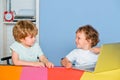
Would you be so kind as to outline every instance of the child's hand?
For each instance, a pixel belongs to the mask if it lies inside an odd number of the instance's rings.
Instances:
[[[54,64],[48,61],[46,64],[46,67],[51,68],[55,67],[54,66]]]
[[[42,62],[34,62],[33,66],[40,67],[45,67],[44,63]]]
[[[100,47],[93,47],[95,48],[91,48],[90,51],[97,54],[100,53]]]
[[[65,67],[68,68],[72,68],[72,63],[67,63]]]
[[[67,58],[63,58],[61,61],[61,65],[67,68],[72,68],[72,64]]]

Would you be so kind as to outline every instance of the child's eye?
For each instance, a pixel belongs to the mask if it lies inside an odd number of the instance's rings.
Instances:
[[[30,36],[30,38],[35,38],[35,36]]]
[[[80,39],[80,37],[77,38]]]

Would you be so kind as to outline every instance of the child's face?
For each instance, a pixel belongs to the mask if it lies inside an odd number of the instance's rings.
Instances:
[[[24,38],[26,39],[21,39],[21,42],[24,46],[29,47],[33,46],[36,40],[36,37],[27,36],[27,37]]]
[[[92,48],[91,47],[90,41],[86,40],[86,36],[85,36],[84,32],[77,32],[76,35],[76,44],[77,48],[86,49]]]

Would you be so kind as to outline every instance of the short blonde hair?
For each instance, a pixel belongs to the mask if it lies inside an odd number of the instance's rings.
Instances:
[[[38,33],[38,30],[35,24],[30,21],[26,20],[21,20],[20,22],[19,20],[13,28],[13,35],[15,40],[19,42],[20,42],[20,39],[26,39],[24,38],[30,35],[31,37],[35,37]]]
[[[76,32],[76,33],[81,32],[85,33],[86,39],[87,40],[91,40],[91,47],[92,47],[96,46],[99,41],[99,33],[96,31],[98,30],[96,30],[90,25],[86,25],[79,27]]]

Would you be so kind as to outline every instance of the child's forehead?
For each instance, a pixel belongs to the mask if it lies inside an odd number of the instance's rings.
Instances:
[[[76,34],[76,35],[85,34],[85,31],[78,31]]]
[[[82,36],[86,37],[86,34],[85,33],[81,31],[82,32],[77,32],[76,35],[77,36],[81,37],[79,36],[83,37]]]
[[[33,37],[35,35],[31,34],[28,34],[27,37]]]

